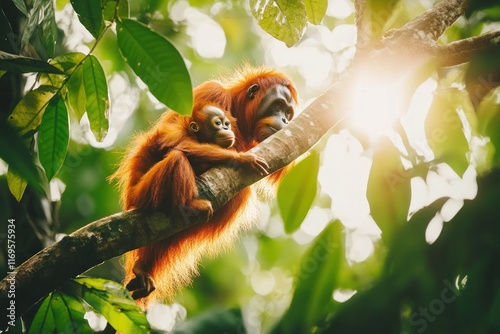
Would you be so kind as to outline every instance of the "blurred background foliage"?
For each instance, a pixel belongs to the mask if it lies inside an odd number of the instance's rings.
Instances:
[[[277,203],[261,204],[262,218],[253,231],[242,236],[234,248],[215,259],[206,259],[193,285],[180,293],[174,306],[158,306],[150,312],[150,322],[159,329],[171,329],[174,320],[195,319],[181,330],[193,332],[207,326],[207,319],[218,320],[238,332],[242,315],[247,331],[286,333],[333,331],[340,333],[492,333],[500,331],[500,275],[496,261],[500,252],[497,216],[500,151],[498,114],[499,54],[497,50],[472,62],[470,66],[427,71],[410,95],[422,104],[411,104],[396,133],[404,144],[398,144],[390,132],[374,138],[358,129],[332,133],[316,146],[306,168],[320,172],[300,176],[298,182],[318,182],[313,194],[302,224],[289,214],[291,222],[282,220]],[[302,108],[327,88],[347,66],[355,51],[354,5],[351,1],[331,0],[320,25],[309,25],[299,42],[291,48],[265,33],[252,15],[248,1],[137,0],[129,3],[129,15],[168,38],[184,58],[194,86],[239,67],[245,62],[273,66],[288,74],[298,87]],[[102,142],[97,142],[85,122],[72,119],[71,139],[65,160],[55,179],[44,185],[45,197],[28,187],[19,205],[8,189],[5,165],[0,166],[0,219],[2,226],[10,218],[16,218],[16,234],[20,236],[16,256],[17,265],[59,237],[100,218],[120,211],[117,189],[106,180],[114,171],[127,144],[134,133],[147,129],[165,109],[134,74],[119,53],[115,32],[108,29],[92,52],[102,65],[109,85],[110,105],[109,132]],[[79,22],[68,1],[58,0],[56,4],[56,43],[53,53],[42,45],[43,37],[35,35],[31,48],[22,53],[45,59],[75,51],[87,54],[96,41]],[[491,1],[476,1],[469,7],[466,18],[459,19],[440,39],[444,43],[480,34],[498,27],[500,6]],[[390,10],[390,16],[371,18],[375,24],[374,38],[402,25],[432,6],[436,1],[371,1]],[[7,72],[0,79],[0,113],[4,121],[33,83],[33,76]],[[3,25],[8,21],[13,32],[11,40],[19,40],[26,19],[11,1],[2,1]],[[91,270],[89,275],[121,281],[123,275],[119,258]],[[6,272],[5,247],[1,247],[1,272]],[[17,54],[11,43],[5,43],[1,51]],[[362,91],[358,99],[371,101],[369,92]],[[5,243],[5,231],[0,232]],[[435,201],[441,197],[452,199]]]

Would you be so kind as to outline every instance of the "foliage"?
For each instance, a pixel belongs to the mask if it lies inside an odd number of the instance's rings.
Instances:
[[[47,296],[39,308],[31,326],[30,333],[75,332],[94,333],[88,323],[83,317],[89,309],[104,316],[116,330],[126,333],[147,333],[150,329],[145,316],[125,288],[116,282],[97,278],[79,277],[67,283],[65,287],[60,290],[56,290]]]
[[[335,199],[319,180],[329,158],[328,142],[340,139],[334,136],[325,139],[286,176],[277,194],[277,207],[261,235],[244,237],[244,250],[207,263],[194,287],[179,297],[194,316],[175,330],[179,333],[256,331],[280,333],[334,332],[341,333],[487,333],[500,331],[500,300],[498,260],[500,255],[498,217],[500,150],[499,60],[498,49],[478,55],[468,65],[442,69],[429,62],[410,73],[401,86],[408,87],[390,132],[372,141],[353,127],[346,136],[362,148],[359,156],[370,160],[364,194],[371,218],[381,230],[381,237],[370,232],[363,235],[374,248],[366,259],[355,259],[351,253],[362,226],[351,226],[345,216],[335,216]],[[175,43],[178,31],[189,30],[172,19],[162,19],[172,7],[158,1],[147,5],[107,0],[70,1],[79,21],[93,38],[86,51],[62,49],[55,14],[61,4],[37,0],[29,4],[18,0],[13,2],[27,23],[15,46],[0,37],[0,75],[37,72],[35,82],[12,111],[7,122],[0,120],[0,158],[10,166],[6,177],[11,194],[21,203],[29,183],[41,198],[48,197],[50,181],[59,178],[66,180],[68,201],[62,200],[63,220],[73,220],[78,211],[84,221],[103,214],[113,191],[91,191],[84,187],[110,174],[113,158],[76,140],[86,118],[96,146],[110,134],[110,108],[120,100],[111,98],[110,74],[126,72],[132,80],[140,79],[158,101],[180,113],[189,114],[192,104],[192,77],[204,81],[205,61],[184,43]],[[104,279],[76,278],[52,293],[41,303],[29,333],[93,331],[83,315],[91,310],[104,316],[115,329],[124,333],[148,332],[150,325],[122,286]],[[333,26],[353,23],[354,13],[342,20],[326,16],[328,1],[249,1],[250,11],[261,28],[290,47],[307,38],[307,24]],[[361,16],[368,25],[359,41],[373,46],[389,29],[397,29],[413,17],[413,7],[400,1],[366,1],[367,11]],[[495,1],[473,2],[466,11],[468,21],[452,26],[442,39],[452,40],[476,34],[491,23],[498,24],[500,7]],[[230,6],[218,19],[231,42],[228,48],[241,59],[243,53],[263,53],[246,33],[250,21],[228,15],[244,9]],[[429,105],[418,112],[426,116],[415,121],[422,133],[423,145],[411,138],[408,121],[421,89],[433,83]],[[303,238],[308,220],[318,224],[315,208],[331,213],[308,246],[301,246],[295,241]],[[157,115],[147,113],[152,104],[141,99],[142,111],[134,114],[134,122],[146,126]],[[454,184],[453,192],[430,198],[438,177],[443,181],[436,187]],[[218,9],[214,1],[190,1],[189,5],[208,8],[215,18]],[[2,10],[0,24],[7,37],[16,35]],[[273,292],[256,289],[263,282],[276,284]],[[72,172],[77,169],[94,171],[90,177]],[[22,52],[33,48],[44,61]],[[277,237],[273,230],[276,220],[284,232]],[[247,303],[242,309],[232,307],[243,300]],[[81,222],[63,227],[74,231]],[[354,221],[363,214],[352,211]],[[250,280],[253,289],[241,286]],[[367,104],[375,112],[377,102]],[[462,181],[469,191],[459,189]],[[415,204],[419,196],[427,201]],[[189,72],[184,58],[190,59]],[[367,93],[357,99],[369,99]]]
[[[52,58],[48,64],[39,60],[21,57],[3,52],[0,61],[0,68],[14,73],[39,72],[36,88],[32,89],[17,105],[9,117],[9,124],[16,129],[21,135],[31,137],[39,130],[41,135],[38,145],[39,158],[45,168],[46,176],[49,181],[56,175],[66,156],[69,126],[67,111],[79,120],[86,114],[93,133],[97,141],[102,141],[106,135],[109,125],[109,93],[105,74],[99,60],[92,52],[111,25],[117,22],[118,48],[139,77],[148,85],[152,93],[162,102],[185,115],[190,112],[192,103],[191,82],[183,60],[175,48],[163,37],[133,20],[119,16],[119,5],[127,7],[127,3],[110,2],[110,6],[114,5],[114,15],[106,26],[100,5],[94,1],[84,2],[76,1],[72,3],[80,21],[96,39],[94,46],[89,54],[69,53]],[[50,2],[35,1],[28,17],[28,23],[22,36],[21,47],[25,47],[40,23],[40,39],[47,54],[52,55],[55,43],[53,31],[55,22],[54,3]],[[1,157],[19,174],[36,186],[33,175],[24,175],[25,171],[17,165],[33,166],[32,162],[24,156],[12,157],[6,154]],[[2,133],[3,139],[7,138],[8,133]],[[21,198],[23,194],[16,194],[16,198]]]

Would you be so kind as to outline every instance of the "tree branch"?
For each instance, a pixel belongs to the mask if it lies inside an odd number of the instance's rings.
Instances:
[[[444,0],[422,14],[398,29],[389,31],[382,39],[379,48],[392,48],[394,53],[403,51],[408,55],[416,52],[428,54],[432,48],[436,47],[438,38],[464,13],[469,0]]]
[[[500,31],[494,31],[485,34],[464,39],[447,44],[434,47],[431,51],[441,66],[452,66],[464,63],[471,60],[476,55],[483,51],[493,48],[500,48]]]
[[[417,35],[419,38],[436,41],[465,11],[467,6],[468,0],[444,0],[439,3],[402,27],[399,31],[402,33],[409,33]]]

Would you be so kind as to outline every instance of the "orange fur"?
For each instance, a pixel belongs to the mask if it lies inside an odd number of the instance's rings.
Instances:
[[[140,208],[170,210],[178,205],[190,207],[198,194],[194,178],[224,158],[228,153],[234,160],[238,153],[234,151],[220,148],[212,144],[201,144],[191,137],[187,128],[189,123],[188,117],[179,115],[173,112],[166,112],[151,130],[137,137],[128,155],[112,178],[119,179],[124,209]],[[198,274],[197,265],[203,255],[214,255],[231,245],[241,230],[248,229],[254,221],[252,210],[253,191],[250,187],[243,190],[216,212],[208,222],[190,227],[171,237],[130,252],[126,254],[125,282],[129,282],[135,276],[134,267],[140,266],[143,271],[152,276],[157,289],[148,296],[137,301],[145,308],[150,301],[165,298],[172,300],[178,290],[191,282],[193,276]],[[208,101],[231,113],[237,120],[237,124],[232,127],[236,137],[235,149],[239,152],[244,152],[258,144],[254,137],[254,131],[264,119],[257,120],[257,108],[267,89],[278,84],[288,87],[292,93],[294,102],[297,102],[297,93],[291,81],[281,73],[267,67],[257,68],[246,67],[228,80],[205,82],[194,89],[195,106],[199,101]],[[253,100],[246,99],[247,89],[252,83],[258,83],[261,88]],[[272,183],[277,183],[283,176],[285,171],[281,170],[268,177]],[[187,154],[171,153],[177,150],[182,151]]]

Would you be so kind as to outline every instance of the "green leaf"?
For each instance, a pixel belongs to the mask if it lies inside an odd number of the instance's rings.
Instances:
[[[41,42],[50,57],[54,56],[55,45],[57,38],[57,31],[58,33],[57,25],[55,19],[55,1],[42,1],[42,6],[40,9],[43,13],[39,27]]]
[[[28,16],[28,11],[25,3],[24,0],[13,0],[13,2],[18,9],[26,16]]]
[[[289,234],[297,230],[309,211],[317,192],[317,177],[319,169],[319,154],[313,150],[309,156],[295,166],[284,178],[279,188],[277,196],[280,212],[285,225],[285,231]]]
[[[9,190],[18,202],[20,202],[26,189],[28,182],[23,178],[22,178],[16,173],[9,168],[8,172],[7,173],[7,181],[9,189]]]
[[[127,291],[122,285],[112,281],[98,278],[81,277],[73,280],[82,286],[82,298],[98,313],[103,315],[108,321],[118,332],[129,333],[148,333],[150,328],[145,315]]]
[[[297,277],[296,288],[289,308],[276,327],[274,328],[273,333],[313,333],[313,327],[317,325],[321,319],[325,319],[328,311],[333,302],[332,295],[337,286],[339,270],[345,260],[342,242],[342,224],[338,221],[334,221],[327,226],[307,252],[303,256]]]
[[[99,62],[95,56],[91,55],[83,62],[83,82],[85,90],[86,109],[90,124],[90,128],[98,141],[101,141],[106,136],[109,125],[109,102],[107,82],[104,72]]]
[[[306,13],[308,21],[314,24],[319,25],[321,22],[326,13],[326,12],[328,5],[328,1],[326,0],[306,0],[304,1]]]
[[[391,242],[388,248],[388,252],[384,266],[385,275],[389,275],[396,273],[394,280],[401,286],[411,283],[412,279],[417,278],[428,270],[425,257],[425,253],[429,246],[425,239],[425,232],[429,223],[432,219],[442,208],[444,204],[448,199],[446,198],[441,198],[413,214],[408,223],[403,225],[397,232],[396,236]]]
[[[40,87],[27,93],[19,103],[17,104],[12,113],[8,118],[9,124],[18,129],[20,136],[36,130],[40,124],[44,112],[50,100],[54,95],[57,90],[54,86],[41,86]]]
[[[0,70],[4,70],[9,72],[20,73],[40,72],[47,73],[53,73],[60,74],[62,73],[59,69],[48,63],[44,61],[37,59],[18,56],[14,55],[1,51],[0,52]]]
[[[58,73],[63,73],[67,75],[71,75],[77,66],[79,66],[85,58],[86,56],[85,54],[78,52],[71,52],[60,56],[58,56],[50,60],[49,63],[61,71]]]
[[[60,87],[65,83],[67,85],[62,89],[67,94],[63,94],[69,110],[75,114],[79,121],[86,111],[86,107],[85,88],[83,82],[83,67],[82,63],[87,56],[85,54],[78,52],[68,53],[54,58],[50,60],[50,64],[65,74],[63,75],[41,74],[39,81],[40,83]],[[70,76],[69,80],[66,79]]]
[[[83,79],[83,66],[79,66],[76,70],[71,77],[67,82],[66,86],[67,90],[66,101],[69,111],[70,110],[77,116],[78,122],[82,118],[86,111],[86,102],[85,87]]]
[[[181,55],[171,43],[162,36],[143,25],[135,21],[129,19],[125,19],[117,23],[117,29],[118,45],[123,56],[127,62],[143,82],[147,84],[151,92],[158,100],[177,112],[187,115],[191,113],[193,101],[191,79]]]
[[[8,180],[10,189],[13,195],[19,200],[22,196],[23,190],[22,183],[19,179],[27,180],[35,189],[40,190],[38,173],[30,153],[23,140],[18,134],[16,130],[5,121],[6,120],[0,119],[0,158],[6,162],[9,166]],[[10,182],[9,179],[9,173],[10,175]]]
[[[105,25],[104,24],[102,9],[103,5],[101,0],[71,0],[71,3],[74,9],[78,16],[78,18],[85,28],[97,39],[103,30]]]
[[[240,309],[234,308],[232,309],[217,309],[206,312],[200,314],[182,324],[178,329],[174,330],[173,334],[183,334],[187,333],[192,334],[217,333],[237,334],[246,332],[243,319],[242,313]]]
[[[254,0],[250,0],[250,7],[253,15],[262,29],[275,38],[283,42],[289,47],[293,46],[300,40],[304,33],[307,25],[306,7],[302,1],[296,0],[289,1],[281,0],[262,1]]]
[[[41,74],[39,78],[39,83],[42,85],[50,85],[56,87],[62,87],[66,80],[68,76],[72,75],[73,71],[75,71],[75,67],[81,68],[81,62],[87,57],[82,53],[76,52],[74,53],[68,53],[54,58],[49,61],[50,65],[51,65],[58,69],[62,74]]]
[[[24,29],[21,40],[21,50],[23,50],[30,40],[34,32],[38,26],[42,19],[41,15],[43,15],[43,11],[41,10],[42,0],[34,0],[33,5],[29,13],[27,22]]]
[[[381,229],[383,240],[387,241],[392,239],[393,234],[396,229],[404,224],[407,220],[411,196],[411,184],[412,170],[406,171],[401,161],[401,154],[388,138],[384,137],[377,144],[373,157],[373,162],[370,171],[367,188],[367,197],[369,204],[372,217]]]
[[[39,131],[38,147],[40,162],[45,170],[48,180],[52,179],[61,167],[65,159],[69,142],[69,133],[68,114],[63,100],[60,95],[56,95],[49,103],[43,116]]]
[[[31,325],[29,333],[31,334],[40,333],[52,333],[55,331],[56,327],[54,316],[51,307],[52,293],[50,293],[45,299],[36,314]]]
[[[425,121],[425,129],[427,140],[434,153],[436,163],[445,162],[461,177],[469,165],[467,154],[470,151],[468,143],[464,133],[464,128],[458,112],[464,109],[465,98],[463,92],[454,88],[448,89],[439,89],[435,92],[434,99]]]
[[[86,312],[81,302],[73,296],[57,291],[55,291],[46,298],[39,309],[31,325],[29,333],[69,333],[93,333],[93,332],[88,323],[84,318]]]
[[[400,331],[401,313],[401,307],[402,301],[397,299],[397,293],[389,280],[377,282],[367,290],[358,292],[347,301],[343,303],[337,312],[331,317],[325,319],[325,324],[318,330],[314,333],[322,333],[326,334],[331,333],[407,333]]]

